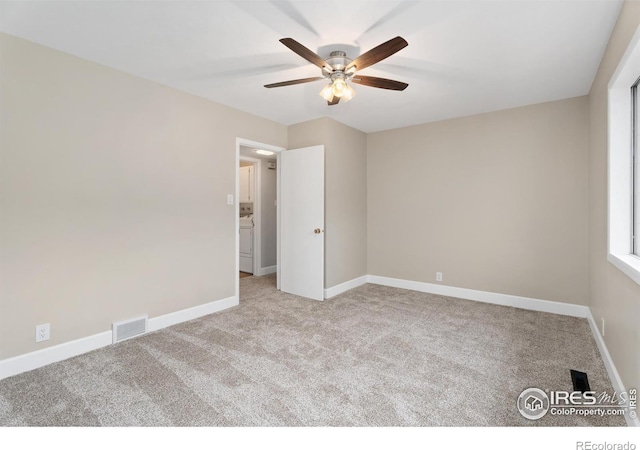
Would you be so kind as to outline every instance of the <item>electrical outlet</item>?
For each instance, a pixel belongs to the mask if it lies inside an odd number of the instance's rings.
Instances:
[[[442,272],[436,272],[436,281],[441,282],[443,281],[443,276]]]
[[[45,341],[50,339],[50,324],[46,323],[48,324],[44,324],[36,326],[35,331],[35,338],[36,343],[38,342]]]
[[[605,335],[605,319],[603,318],[601,318],[602,324],[601,330],[602,332],[602,337],[606,336]]]

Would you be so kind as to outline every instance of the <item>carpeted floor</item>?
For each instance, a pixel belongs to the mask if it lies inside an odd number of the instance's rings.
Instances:
[[[366,284],[322,303],[276,292],[274,276],[241,279],[241,301],[238,307],[131,340],[0,381],[0,425],[63,426],[219,426],[240,425],[263,426],[516,426],[625,425],[623,417],[561,417],[548,415],[536,422],[521,417],[516,408],[517,397],[527,386],[553,390],[571,390],[570,368],[588,372],[592,390],[613,391],[586,320],[492,305]]]

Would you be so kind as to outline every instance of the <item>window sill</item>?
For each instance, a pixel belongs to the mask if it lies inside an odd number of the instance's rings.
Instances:
[[[612,263],[616,267],[640,285],[640,258],[633,255],[620,255],[608,254],[608,261]]]

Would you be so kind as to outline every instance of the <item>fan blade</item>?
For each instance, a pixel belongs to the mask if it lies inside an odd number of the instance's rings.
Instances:
[[[271,88],[287,86],[305,83],[312,82],[325,79],[323,78],[325,77],[312,77],[308,78],[292,80],[264,85],[265,88]]]
[[[339,103],[340,99],[340,97],[334,96],[327,102],[329,106],[335,105]]]
[[[386,89],[391,90],[402,91],[408,87],[407,83],[397,81],[383,78],[359,75],[355,75],[350,81],[354,83],[372,87]]]
[[[408,43],[402,37],[398,36],[372,49],[358,57],[345,67],[345,73],[351,68],[355,66],[357,70],[361,70],[374,64],[394,54],[408,45]]]
[[[308,61],[330,73],[334,70],[327,62],[318,55],[293,39],[291,38],[284,38],[279,41],[286,46],[291,50]]]

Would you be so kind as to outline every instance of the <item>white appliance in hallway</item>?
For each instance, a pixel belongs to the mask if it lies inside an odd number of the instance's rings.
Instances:
[[[253,257],[254,259],[253,242],[254,223],[253,218],[253,205],[250,203],[241,203],[240,206],[239,233],[239,268],[240,272],[253,273],[254,271]]]

